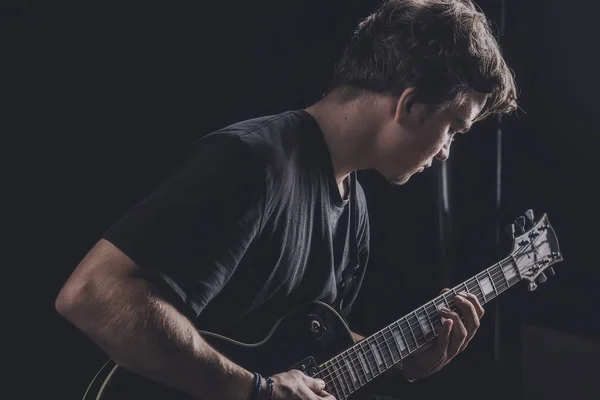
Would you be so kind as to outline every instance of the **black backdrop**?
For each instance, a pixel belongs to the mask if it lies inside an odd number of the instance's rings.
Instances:
[[[332,65],[356,23],[376,6],[376,1],[308,1],[216,2],[52,2],[30,1],[2,4],[3,73],[6,124],[7,176],[7,221],[17,222],[9,232],[9,249],[18,252],[6,265],[8,299],[4,331],[17,337],[6,346],[14,354],[20,398],[33,398],[32,392],[49,394],[53,398],[78,399],[104,356],[90,341],[54,312],[54,298],[71,271],[109,225],[175,169],[194,139],[228,123],[249,117],[303,107],[318,99],[326,86]],[[361,331],[370,332],[435,296],[444,285],[460,282],[509,253],[510,243],[504,235],[496,246],[495,181],[496,128],[503,129],[503,168],[501,221],[508,222],[528,208],[548,213],[560,239],[565,261],[556,268],[557,275],[531,295],[521,286],[500,300],[498,320],[491,304],[480,331],[466,352],[433,378],[401,387],[402,394],[427,395],[456,392],[474,398],[495,393],[517,399],[521,394],[520,327],[525,322],[588,338],[598,338],[597,314],[599,273],[596,267],[597,191],[600,137],[595,118],[599,81],[594,26],[598,7],[584,0],[507,1],[506,6],[506,36],[501,40],[521,88],[521,110],[499,126],[495,120],[484,121],[454,146],[449,168],[451,229],[441,242],[439,232],[439,166],[401,188],[390,188],[374,172],[360,172],[371,210],[373,235],[371,271],[351,320]],[[501,19],[501,1],[478,2],[497,26]],[[500,362],[494,363],[495,320],[500,328]]]

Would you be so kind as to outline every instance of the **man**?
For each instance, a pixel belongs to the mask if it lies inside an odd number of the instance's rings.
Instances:
[[[359,25],[335,69],[330,89],[320,101],[304,109],[243,121],[203,137],[195,144],[193,154],[176,174],[113,225],[78,265],[55,301],[57,310],[101,347],[119,366],[202,399],[250,399],[255,375],[212,349],[197,332],[197,328],[224,334],[270,322],[302,304],[316,300],[327,302],[347,317],[363,278],[369,254],[369,223],[365,197],[354,171],[373,168],[398,186],[431,165],[434,159],[447,160],[452,139],[468,130],[472,123],[494,113],[508,113],[515,109],[516,92],[512,75],[483,16],[469,0],[395,0],[385,3]],[[437,371],[468,345],[484,312],[474,295],[466,294],[455,299],[464,319],[449,310],[442,311],[445,321],[435,344],[408,357],[403,368],[407,378],[421,378]],[[261,379],[261,398],[300,399],[333,398],[319,381],[296,371],[282,371],[272,377],[272,389]],[[343,272],[350,268],[355,278],[347,294],[339,286]]]

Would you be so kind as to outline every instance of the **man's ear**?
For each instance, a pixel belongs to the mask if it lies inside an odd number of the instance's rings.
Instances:
[[[398,99],[396,106],[394,120],[400,123],[407,121],[412,112],[414,111],[415,97],[416,89],[411,87],[404,90]]]

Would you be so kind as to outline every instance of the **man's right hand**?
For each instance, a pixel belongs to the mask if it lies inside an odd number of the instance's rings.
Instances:
[[[278,400],[298,399],[305,400],[314,400],[319,399],[336,400],[334,396],[325,391],[325,383],[323,380],[310,377],[298,370],[292,370],[271,376],[274,382],[274,398]],[[268,392],[266,383],[263,379],[263,387],[261,391],[263,399],[268,399]]]

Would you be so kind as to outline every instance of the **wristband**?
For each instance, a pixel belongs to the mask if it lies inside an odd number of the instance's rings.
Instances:
[[[250,396],[249,400],[258,400],[261,388],[262,378],[262,377],[258,372],[254,372],[254,382],[253,380],[254,386],[252,392]]]

